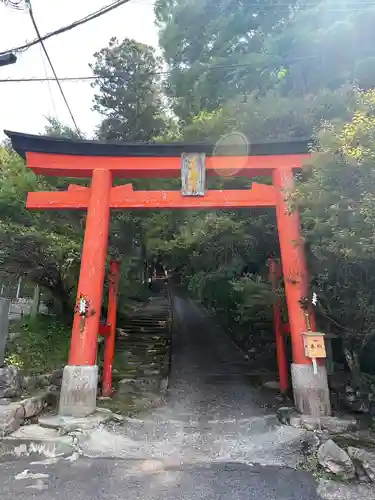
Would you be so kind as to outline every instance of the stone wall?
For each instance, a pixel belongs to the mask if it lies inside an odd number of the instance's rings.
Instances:
[[[20,319],[24,316],[27,316],[31,314],[33,303],[33,299],[22,298],[17,299],[10,300],[9,315],[9,320],[14,321]],[[40,303],[39,308],[39,314],[48,314],[48,309],[44,303]]]

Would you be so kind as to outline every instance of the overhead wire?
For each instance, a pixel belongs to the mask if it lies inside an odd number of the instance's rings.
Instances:
[[[24,8],[24,0],[5,0],[5,5],[16,10],[23,10]]]
[[[23,83],[52,81],[55,79],[51,77],[27,77],[23,78],[12,78],[0,79],[0,83]],[[226,70],[244,68],[253,66],[253,63],[239,63],[237,64],[202,66],[202,71]],[[84,75],[82,76],[76,76],[60,77],[59,81],[70,81],[70,82],[95,80],[99,76],[91,75]],[[159,71],[147,73],[145,76],[164,76],[169,75],[173,72],[170,69],[165,71]],[[320,56],[316,55],[311,55],[295,58],[291,58],[287,61],[288,63],[295,62],[302,60],[317,58]],[[110,75],[109,77],[114,78],[118,77],[120,78],[124,76],[124,72]]]
[[[51,78],[50,80],[47,73],[47,69],[45,59],[43,52],[42,46],[40,46],[42,63],[43,65],[45,76],[45,77],[47,80],[47,84],[51,100],[51,102],[53,110],[53,116],[57,117],[57,113],[54,99],[51,84]]]
[[[48,33],[22,45],[5,50],[0,52],[0,56],[6,54],[10,52],[19,52],[24,51],[33,46],[39,43],[57,35],[64,33],[99,17],[131,1],[129,0],[117,0],[98,10],[90,14],[65,26],[53,31]]]
[[[34,28],[39,40],[44,53],[52,71],[55,80],[59,88],[61,94],[64,101],[73,123],[77,133],[80,138],[82,138],[81,133],[74,116],[61,85],[61,84],[58,78],[52,62],[44,43],[44,42],[41,38],[40,32],[38,27],[33,13],[32,6],[30,0],[28,0],[29,12],[30,18],[32,22]]]

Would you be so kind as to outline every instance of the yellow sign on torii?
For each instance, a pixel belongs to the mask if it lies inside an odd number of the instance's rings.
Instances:
[[[205,192],[205,179],[206,175],[205,170],[205,155],[200,153],[183,153],[181,159],[182,159],[181,168],[181,179],[182,183],[181,192],[183,196],[204,196]]]

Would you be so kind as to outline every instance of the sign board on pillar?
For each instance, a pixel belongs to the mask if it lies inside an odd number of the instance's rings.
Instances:
[[[181,193],[184,196],[204,196],[205,192],[206,171],[205,158],[205,154],[197,153],[182,153],[181,158],[181,182],[182,180]]]
[[[315,332],[307,332],[303,334],[304,342],[305,355],[311,359],[320,358],[325,358],[326,356],[325,342],[323,333]]]

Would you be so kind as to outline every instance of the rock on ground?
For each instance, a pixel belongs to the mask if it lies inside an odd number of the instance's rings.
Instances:
[[[10,398],[19,396],[21,392],[21,378],[18,371],[14,366],[8,365],[0,368],[0,398]]]
[[[0,437],[5,436],[13,432],[19,428],[22,424],[24,420],[24,410],[22,406],[18,403],[11,403],[7,405],[0,405]]]
[[[15,402],[5,405],[0,405],[0,437],[8,435],[17,430],[24,423],[25,419],[37,416],[46,407],[48,398],[48,393],[42,393],[42,394],[29,398],[22,400],[24,401]]]
[[[23,407],[24,411],[24,418],[29,418],[38,415],[47,405],[47,393],[42,394],[25,399],[19,403]]]
[[[375,482],[375,454],[359,448],[353,447],[348,447],[348,454],[356,465],[360,467],[364,472],[368,479],[373,483]]]
[[[320,464],[325,470],[334,474],[343,479],[353,479],[355,476],[355,468],[349,455],[332,440],[330,439],[323,444],[318,448],[317,457]]]

